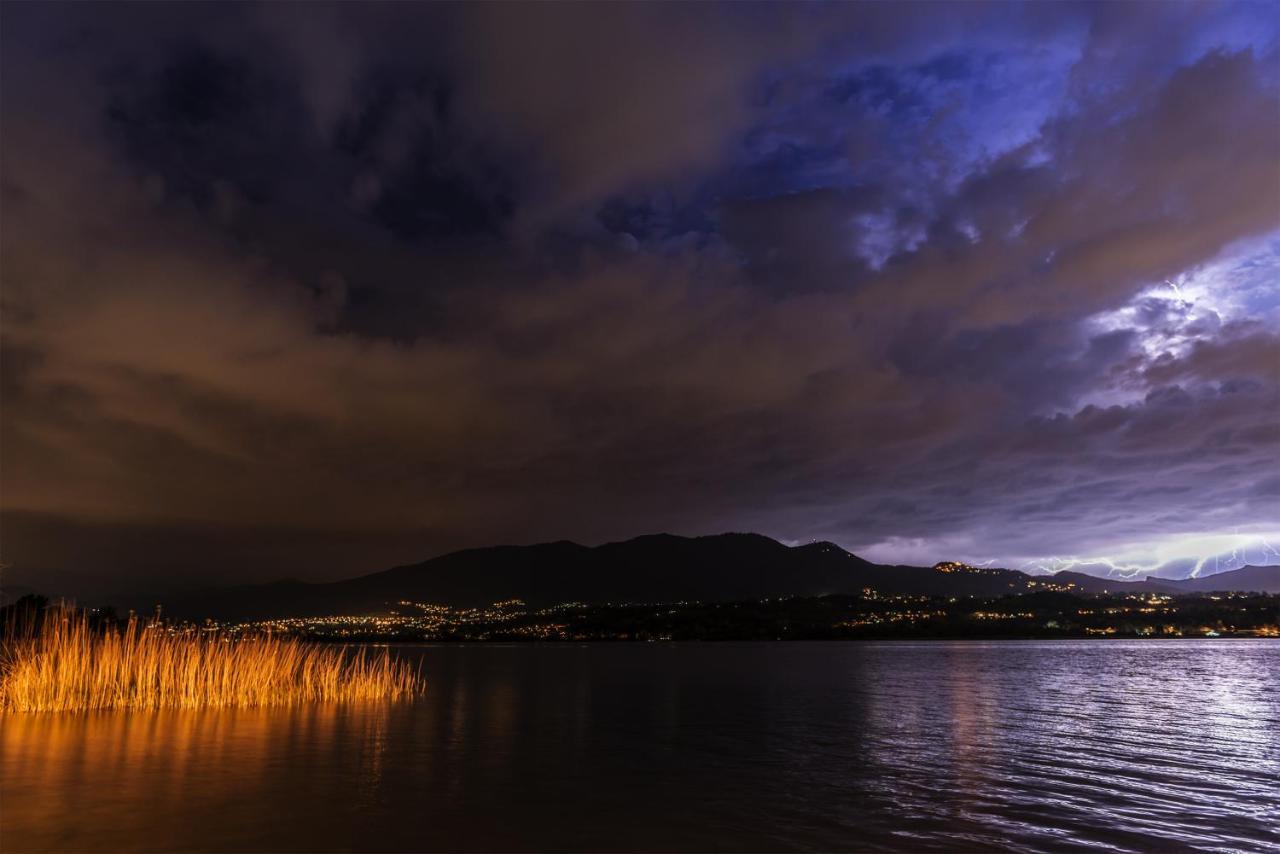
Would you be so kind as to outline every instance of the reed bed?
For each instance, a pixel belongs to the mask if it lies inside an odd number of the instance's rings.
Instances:
[[[393,661],[387,649],[378,654],[318,645],[270,635],[234,637],[222,632],[171,632],[163,626],[130,619],[122,630],[93,628],[82,613],[65,611],[48,613],[40,629],[29,637],[6,640],[0,658],[0,710],[15,712],[47,712],[110,709],[185,709],[205,707],[248,707],[307,702],[381,699],[418,693],[424,685],[417,672],[403,662]]]

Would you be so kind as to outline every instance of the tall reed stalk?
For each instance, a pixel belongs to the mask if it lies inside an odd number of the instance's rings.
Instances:
[[[23,712],[259,706],[312,701],[357,700],[402,696],[420,691],[424,685],[416,672],[405,663],[392,660],[387,649],[375,655],[270,636],[234,637],[222,632],[171,632],[161,625],[144,625],[131,618],[123,629],[94,629],[82,613],[66,609],[49,612],[36,634],[5,641],[0,656],[0,711]]]

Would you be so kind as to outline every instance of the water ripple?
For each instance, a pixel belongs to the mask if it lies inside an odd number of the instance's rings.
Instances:
[[[414,703],[300,707],[292,710],[9,717],[0,731],[5,851],[595,850],[1124,851],[1280,851],[1280,641],[1121,642],[1100,642],[405,647],[399,654],[421,658],[432,687]]]

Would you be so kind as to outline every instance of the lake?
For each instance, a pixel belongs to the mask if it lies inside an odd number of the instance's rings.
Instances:
[[[429,690],[415,701],[240,711],[11,715],[1,718],[0,848],[6,851],[639,850],[906,850],[1000,848],[1015,850],[1280,850],[1280,640],[518,645],[437,645],[398,647],[395,654],[421,660]]]

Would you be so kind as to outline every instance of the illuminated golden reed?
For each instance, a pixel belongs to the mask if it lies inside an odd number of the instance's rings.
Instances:
[[[141,709],[260,706],[302,702],[378,699],[417,693],[424,685],[416,672],[404,663],[393,661],[386,649],[379,656],[268,636],[233,638],[221,632],[171,632],[162,626],[142,625],[132,618],[123,631],[92,629],[82,613],[50,612],[37,636],[6,643],[0,661],[0,710],[15,712],[78,711],[102,709]]]

